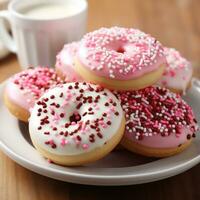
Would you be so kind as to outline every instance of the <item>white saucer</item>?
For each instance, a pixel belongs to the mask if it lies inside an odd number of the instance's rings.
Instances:
[[[33,147],[30,142],[30,139],[27,130],[27,125],[19,122],[12,116],[9,113],[2,103],[2,95],[4,84],[0,85],[0,120],[1,124],[0,129],[0,148],[12,159],[24,167],[42,175],[68,182],[93,185],[124,185],[137,184],[155,181],[158,180],[173,176],[189,169],[200,162],[200,134],[197,132],[197,137],[189,148],[180,154],[172,157],[156,160],[135,155],[125,151],[115,151],[103,159],[95,163],[82,167],[64,167],[48,163]],[[193,108],[198,121],[200,122],[200,84],[195,80],[193,86],[189,91],[185,97],[187,101]]]

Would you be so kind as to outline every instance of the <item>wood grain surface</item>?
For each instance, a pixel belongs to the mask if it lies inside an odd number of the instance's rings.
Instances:
[[[25,169],[17,164],[0,152],[0,200],[72,200],[85,199],[89,200],[106,199],[136,199],[189,200],[196,200],[200,199],[200,164],[192,169],[180,175],[164,180],[152,183],[133,186],[121,187],[100,187],[77,185],[54,180],[39,175]],[[116,26],[135,27],[149,33],[158,38],[164,45],[174,47],[181,51],[184,56],[191,60],[195,68],[195,76],[200,77],[200,15],[199,11],[200,7],[200,0],[88,0],[89,8],[88,31],[96,29],[103,26]],[[15,55],[11,55],[0,62],[0,81],[3,81],[13,74],[20,70],[17,60]]]

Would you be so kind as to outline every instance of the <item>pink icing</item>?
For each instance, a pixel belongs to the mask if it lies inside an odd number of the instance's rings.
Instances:
[[[172,88],[185,92],[190,81],[192,76],[193,70],[190,62],[183,57],[181,55],[178,51],[172,48],[166,48],[168,47],[164,48],[164,52],[166,56],[167,62],[167,66],[163,75],[158,84],[165,87]]]
[[[193,137],[195,137],[195,132],[199,129],[191,107],[187,105],[185,101],[181,99],[180,95],[173,93],[166,89],[155,86],[136,91],[120,92],[116,92],[117,97],[120,99],[122,107],[125,113],[126,121],[126,126],[125,137],[137,143],[148,147],[159,148],[171,148],[176,147],[182,144]]]
[[[54,70],[46,67],[36,67],[38,68],[29,69],[21,72],[11,77],[6,86],[6,94],[12,102],[27,110],[28,110],[33,107],[35,102],[45,91],[54,86],[60,83],[63,83],[59,77],[58,78]]]
[[[79,47],[79,42],[75,42],[68,44],[64,45],[63,49],[60,52],[57,56],[56,59],[56,63],[55,67],[61,72],[63,73],[63,75],[66,79],[66,81],[71,82],[78,81],[82,81],[82,79],[74,70],[75,65],[74,64],[74,59],[76,55],[77,51]]]
[[[129,80],[140,76],[144,74],[152,71],[157,69],[162,64],[166,62],[163,51],[162,45],[154,38],[149,35],[144,33],[141,31],[136,29],[116,27],[110,28],[102,28],[93,32],[86,34],[81,41],[80,47],[77,53],[77,56],[80,62],[88,69],[92,71],[99,76],[121,80]]]

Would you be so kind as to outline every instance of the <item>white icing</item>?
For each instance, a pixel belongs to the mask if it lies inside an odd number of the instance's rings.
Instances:
[[[99,86],[92,85],[92,84],[83,85],[83,83],[79,83],[79,89],[74,89],[75,83],[69,83],[62,86],[51,89],[42,96],[39,100],[40,101],[48,97],[49,101],[47,103],[47,108],[48,113],[42,113],[38,118],[38,109],[43,107],[36,103],[32,111],[31,116],[29,120],[29,129],[31,137],[42,148],[54,154],[61,155],[75,155],[82,154],[88,152],[97,148],[101,148],[104,144],[114,136],[120,127],[123,117],[123,112],[119,102],[115,96],[111,92],[106,89],[100,92],[90,91],[88,88],[89,85],[96,89]],[[67,138],[66,136],[58,134],[62,131],[66,131],[70,132],[76,129],[81,121],[84,125],[87,120],[93,121],[102,117],[103,112],[110,112],[107,117],[104,118],[104,122],[111,121],[111,125],[107,125],[104,129],[102,126],[99,126],[101,134],[103,135],[103,138],[99,138],[95,129],[90,128],[90,125],[86,125],[85,129],[80,130],[72,136],[68,134]],[[79,92],[80,88],[84,90],[83,95],[85,97],[92,96],[93,99],[100,94],[100,98],[98,103],[88,103],[83,104],[79,110],[75,109],[78,103],[76,99],[81,93]],[[73,113],[78,111],[81,116],[81,120],[73,125],[71,125],[67,128],[64,127],[65,123],[69,123],[70,122],[69,118]],[[59,108],[55,108],[55,113],[57,113],[57,121],[50,111],[53,106],[49,106],[52,102],[56,102],[62,106]],[[42,127],[42,130],[37,130],[40,125],[40,119],[44,117],[48,115],[50,123]],[[116,102],[116,106],[105,106],[105,103],[111,99]],[[82,116],[91,106],[95,114]],[[45,141],[53,140],[57,147],[53,148],[49,145],[45,144]],[[95,137],[95,142],[93,143],[89,141],[89,135],[94,133]],[[50,126],[56,126],[58,130],[54,132]],[[64,118],[59,118],[60,112],[65,114]],[[78,135],[82,137],[80,142],[76,139],[75,139]],[[62,139],[66,140],[67,144],[61,145]],[[56,97],[52,101],[49,97],[53,95]],[[68,89],[69,85],[73,85],[73,89]],[[45,135],[44,132],[50,132],[50,135]],[[59,97],[61,93],[63,93],[63,98]],[[109,111],[111,107],[116,111]],[[114,113],[118,112],[120,114],[118,116]],[[108,96],[102,94],[106,92]],[[82,98],[80,102],[83,100]]]

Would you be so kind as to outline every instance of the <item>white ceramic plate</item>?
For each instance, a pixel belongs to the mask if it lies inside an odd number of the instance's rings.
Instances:
[[[0,148],[12,159],[21,165],[39,174],[63,181],[83,184],[96,185],[124,185],[137,184],[155,181],[158,180],[173,176],[189,169],[200,162],[200,135],[197,133],[197,137],[189,148],[180,154],[172,157],[154,160],[156,159],[147,158],[132,154],[126,151],[115,151],[103,159],[99,161],[89,165],[81,167],[64,167],[48,163],[34,148],[31,144],[26,124],[18,122],[13,116],[12,117],[2,103],[2,93],[4,85],[3,83],[0,87],[0,124],[1,122],[0,131]],[[200,84],[198,81],[194,81],[193,87],[189,91],[185,97],[187,101],[193,108],[198,121],[200,121]]]

